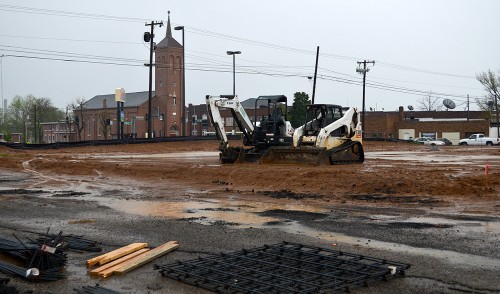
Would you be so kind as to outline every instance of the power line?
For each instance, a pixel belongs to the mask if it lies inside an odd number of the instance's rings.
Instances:
[[[31,56],[15,54],[7,54],[3,57],[25,58],[29,59],[46,60],[83,63],[109,65],[143,67],[143,64],[137,64],[113,62],[109,62],[85,60],[50,57]],[[366,87],[387,91],[421,96],[429,93],[428,91],[399,87],[381,83],[367,82]],[[248,68],[244,70],[238,70],[237,73],[240,74],[263,75],[275,77],[293,77],[305,78],[309,75],[297,73],[278,73],[266,72],[258,70],[252,70]],[[186,67],[186,70],[208,72],[228,73],[232,72],[230,68],[226,67],[228,69],[220,68],[208,67],[204,65],[197,64],[193,64],[193,66]],[[323,75],[319,75],[318,78],[324,80],[359,86],[363,85],[361,81],[342,78],[333,76]],[[453,98],[466,99],[466,95],[448,94],[449,93],[432,92],[433,96],[451,97]]]
[[[115,21],[136,22],[145,22],[150,21],[145,19],[97,14],[84,13],[56,10],[46,9],[0,4],[0,10],[15,12],[41,14],[58,16],[84,18]],[[251,45],[286,51],[294,52],[303,54],[314,55],[315,51],[301,49],[280,45],[248,39],[210,31],[193,27],[185,27],[186,31],[193,33],[221,39],[230,40]],[[460,78],[475,79],[475,77],[448,73],[399,65],[382,61],[378,61],[379,65],[385,67],[400,70],[418,72],[428,74],[439,75]],[[358,60],[362,58],[328,53],[323,53],[322,57],[353,61]]]
[[[97,61],[83,60],[70,59],[58,58],[43,57],[35,56],[19,55],[13,54],[7,54],[3,56],[5,57],[24,58],[32,59],[47,60],[70,62],[88,63],[93,64],[118,65],[127,66],[137,66],[144,67],[144,65],[142,64],[136,64],[138,65],[121,63],[111,62],[104,62],[100,61],[100,62]]]
[[[80,42],[99,43],[120,44],[142,45],[144,43],[140,42],[130,42],[120,41],[98,40],[87,40],[83,39],[61,38],[44,37],[34,36],[24,36],[16,35],[0,34],[0,37],[18,38],[25,39],[36,39],[41,40],[62,41]]]
[[[126,17],[118,16],[114,16],[98,14],[82,13],[57,10],[37,8],[0,4],[0,10],[5,11],[24,13],[38,14],[68,17],[84,18],[91,19],[110,20],[115,21],[138,22],[147,22],[148,20],[143,19]]]
[[[24,47],[14,46],[0,45],[0,47],[10,48],[8,49],[3,49],[3,51],[12,51],[18,53],[25,53],[41,55],[52,55],[66,57],[90,58],[98,59],[111,60],[127,61],[134,62],[143,62],[143,59],[132,59],[128,58],[112,57],[96,55],[92,55],[77,53],[61,51],[50,50],[40,49],[35,49]]]

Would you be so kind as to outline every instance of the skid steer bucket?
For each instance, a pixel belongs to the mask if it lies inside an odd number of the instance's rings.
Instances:
[[[260,163],[265,164],[291,164],[310,165],[314,165],[329,164],[328,152],[325,148],[317,147],[293,147],[279,146],[275,146],[268,149],[266,153],[264,154],[260,160]]]

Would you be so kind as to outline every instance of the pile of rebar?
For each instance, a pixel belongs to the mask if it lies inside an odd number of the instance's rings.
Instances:
[[[8,278],[0,278],[0,293],[5,294],[18,294],[19,292],[15,286],[8,286],[7,284],[9,283],[10,279]]]
[[[120,294],[122,293],[113,290],[102,287],[98,284],[95,286],[82,286],[82,290],[74,288],[73,290],[77,292],[79,294]]]
[[[65,249],[69,249],[81,251],[98,252],[102,251],[102,247],[101,244],[93,240],[85,239],[81,236],[73,235],[72,234],[66,235],[62,235],[62,231],[58,235],[50,234],[40,234],[40,237],[36,240],[38,244],[49,244],[53,247],[59,246]]]
[[[409,268],[409,264],[339,251],[285,242],[277,245],[266,245],[260,248],[216,255],[160,266],[160,273],[164,276],[219,293],[314,293],[347,292],[351,289],[373,282],[404,274],[405,270]]]
[[[67,261],[67,256],[61,249],[48,246],[22,242],[16,236],[16,240],[0,238],[0,253],[10,256],[16,260],[17,264],[13,264],[5,261],[0,261],[0,271],[7,274],[19,276],[26,279],[41,281],[52,281],[61,279],[65,277],[63,269]]]

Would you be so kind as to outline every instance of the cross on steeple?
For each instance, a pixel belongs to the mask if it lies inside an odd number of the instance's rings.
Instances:
[[[166,33],[166,37],[169,38],[169,37],[172,38],[171,26],[170,21],[170,11],[168,11],[167,29]]]

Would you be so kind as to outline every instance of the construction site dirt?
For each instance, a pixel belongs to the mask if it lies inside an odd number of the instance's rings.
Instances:
[[[500,147],[444,146],[438,148],[402,142],[364,141],[365,159],[363,164],[311,166],[304,165],[219,164],[218,140],[114,145],[40,150],[11,149],[0,145],[0,236],[31,237],[33,233],[53,232],[80,235],[103,244],[106,252],[134,242],[146,242],[153,247],[174,240],[179,242],[180,248],[124,275],[98,279],[88,276],[85,261],[99,254],[88,252],[68,252],[67,279],[53,282],[35,283],[12,276],[10,282],[22,293],[70,293],[81,286],[98,284],[123,293],[206,293],[210,292],[162,276],[153,266],[215,254],[288,241],[412,264],[403,277],[352,289],[352,293],[500,293]]]

